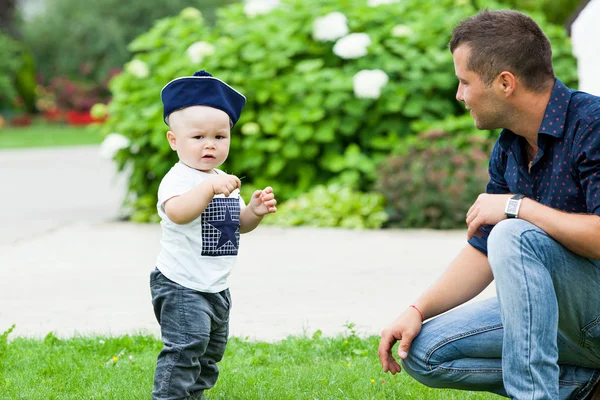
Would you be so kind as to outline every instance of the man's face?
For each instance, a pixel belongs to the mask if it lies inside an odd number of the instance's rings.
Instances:
[[[455,71],[456,75],[459,80],[459,84],[456,96],[457,100],[465,103],[466,108],[470,110],[471,116],[473,117],[476,128],[481,130],[501,128],[506,116],[503,115],[501,99],[497,95],[494,90],[494,83],[488,86],[483,82],[478,74],[469,70],[467,66],[470,53],[470,48],[466,45],[461,45],[454,50],[453,55]]]
[[[227,158],[230,146],[230,118],[225,112],[211,107],[193,106],[172,113],[169,117],[169,123],[171,130],[166,134],[172,149],[177,151],[180,161],[189,167],[212,174],[213,169],[222,164]]]

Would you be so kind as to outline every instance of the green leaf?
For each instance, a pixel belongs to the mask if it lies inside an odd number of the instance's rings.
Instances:
[[[281,172],[285,166],[286,162],[284,159],[280,158],[271,158],[268,164],[266,172],[268,176],[275,176]]]
[[[304,60],[298,63],[295,68],[297,72],[304,74],[308,73],[312,73],[322,68],[325,62],[321,59],[310,59],[308,60]]]
[[[305,142],[311,138],[312,138],[314,131],[313,127],[309,125],[301,125],[296,128],[295,135],[294,135],[296,139],[300,142]]]
[[[282,152],[283,156],[287,159],[294,159],[299,157],[301,152],[301,148],[299,144],[297,142],[293,141],[288,141],[283,148]]]

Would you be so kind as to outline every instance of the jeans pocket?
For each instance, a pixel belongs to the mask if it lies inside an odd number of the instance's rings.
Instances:
[[[581,332],[582,334],[582,346],[589,350],[592,353],[600,360],[600,315],[593,320],[589,323],[584,326]]]
[[[150,274],[150,285],[151,287],[155,285],[159,282],[165,278],[161,271],[157,268],[155,266],[155,268]]]

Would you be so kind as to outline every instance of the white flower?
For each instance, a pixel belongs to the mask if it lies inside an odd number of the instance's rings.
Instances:
[[[367,98],[376,99],[380,97],[382,88],[388,83],[389,79],[387,74],[383,71],[379,69],[373,70],[362,70],[355,74],[353,78],[354,93],[357,98]]]
[[[192,62],[197,64],[201,62],[204,58],[204,57],[212,55],[215,51],[215,47],[211,44],[207,42],[202,41],[198,41],[189,46],[186,53]]]
[[[129,359],[132,363],[134,361],[134,357],[131,355],[130,354]]]
[[[249,17],[253,17],[258,15],[265,14],[278,7],[280,3],[280,0],[248,0],[244,6],[244,13]]]
[[[140,148],[140,146],[136,143],[135,143],[130,146],[130,152],[133,154],[137,154],[139,152]]]
[[[313,23],[312,35],[315,40],[320,41],[334,41],[348,34],[349,30],[347,23],[347,19],[345,15],[339,12],[333,12],[321,17],[317,18]]]
[[[364,33],[353,33],[339,39],[333,47],[333,52],[340,57],[346,59],[355,59],[363,56],[367,54],[367,47],[371,44],[371,40],[368,34]]]
[[[180,12],[180,16],[184,19],[189,20],[194,20],[199,19],[203,16],[202,15],[201,11],[193,7],[187,7]]]
[[[412,35],[413,34],[413,30],[408,26],[404,25],[397,25],[392,28],[391,36],[396,37],[408,37]]]
[[[150,73],[149,69],[146,63],[140,60],[133,60],[127,64],[126,69],[129,73],[136,77],[141,79],[147,77],[151,74]]]
[[[376,7],[380,5],[397,3],[400,0],[368,0],[367,4],[371,7]]]
[[[105,341],[101,339],[100,338],[99,342],[101,345],[105,344]]]
[[[130,143],[130,140],[124,136],[118,133],[109,133],[105,138],[101,144],[99,153],[101,157],[107,159],[112,159],[119,150],[129,147]]]

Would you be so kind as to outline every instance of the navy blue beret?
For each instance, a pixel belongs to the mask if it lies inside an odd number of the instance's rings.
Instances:
[[[168,116],[175,111],[192,106],[207,106],[219,109],[223,111],[229,115],[232,127],[237,123],[247,99],[239,92],[224,82],[214,77],[206,71],[202,70],[197,72],[192,76],[181,77],[173,80],[163,87],[161,91],[161,98],[164,106],[163,119],[168,126]]]

